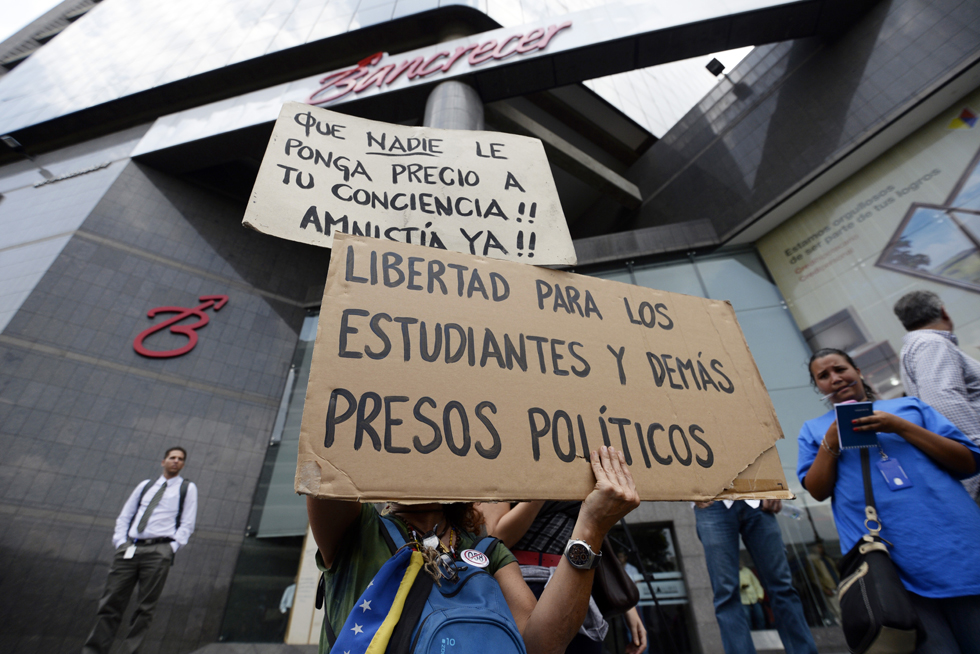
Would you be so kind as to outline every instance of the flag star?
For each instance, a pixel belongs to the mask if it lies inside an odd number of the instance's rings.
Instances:
[[[372,601],[366,600],[364,600],[360,606],[359,604],[359,608],[362,608],[362,612],[366,612],[368,610],[372,610],[370,605]]]
[[[373,580],[369,583],[368,588],[369,588],[373,586]]]
[[[355,623],[354,627],[350,630],[354,631],[355,635],[363,633],[363,630],[362,626]]]

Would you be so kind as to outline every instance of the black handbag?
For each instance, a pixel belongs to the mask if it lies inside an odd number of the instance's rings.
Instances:
[[[841,560],[838,593],[842,619],[842,628],[851,654],[911,654],[925,639],[925,631],[889,554],[885,541],[879,536],[882,524],[877,514],[871,484],[868,448],[861,448],[860,452],[865,494],[865,526],[869,531]]]
[[[639,600],[639,592],[637,586],[626,572],[622,564],[617,557],[612,547],[611,542],[607,536],[603,542],[600,563],[595,572],[592,590],[592,596],[599,610],[604,617],[611,617],[623,614],[638,604]]]

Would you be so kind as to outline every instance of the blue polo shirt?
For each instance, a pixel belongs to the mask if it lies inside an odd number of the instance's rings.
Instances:
[[[889,549],[904,584],[910,591],[926,597],[939,598],[980,594],[980,509],[955,476],[897,434],[878,433],[879,446],[889,458],[898,460],[913,486],[892,492],[874,462],[882,459],[878,449],[871,448],[871,480],[877,511],[882,523],[881,536],[893,544]],[[859,449],[844,449],[838,461],[832,506],[842,551],[847,553],[867,531],[864,526],[864,493]],[[943,416],[919,399],[910,397],[874,402],[874,410],[892,413],[937,434],[963,444],[972,451],[980,470],[980,449]],[[836,417],[833,410],[805,423],[799,437],[798,477],[803,481],[815,458],[825,434]]]

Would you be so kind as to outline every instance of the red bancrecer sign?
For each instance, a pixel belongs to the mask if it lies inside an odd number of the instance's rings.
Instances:
[[[374,86],[380,88],[391,85],[403,74],[410,81],[449,71],[458,61],[464,60],[473,68],[490,61],[498,61],[513,56],[520,56],[539,50],[544,50],[559,32],[571,28],[572,20],[543,28],[536,28],[527,33],[510,34],[499,41],[495,39],[458,46],[454,52],[447,50],[439,51],[426,58],[421,56],[390,60],[386,65],[378,65],[385,57],[385,53],[380,52],[365,58],[351,68],[331,73],[319,80],[320,87],[305,100],[308,105],[322,106],[339,99],[352,92],[356,95]]]
[[[152,309],[146,314],[151,319],[162,313],[172,313],[176,315],[141,332],[133,341],[133,348],[140,355],[150,358],[169,358],[181,356],[192,350],[198,342],[197,330],[209,324],[209,317],[203,312],[211,307],[217,313],[228,301],[228,295],[211,295],[198,297],[202,304],[192,308],[165,306]],[[189,341],[183,346],[175,349],[162,351],[151,350],[145,347],[144,341],[154,333],[164,330],[169,327],[172,334],[185,336]],[[192,324],[178,324],[190,317],[198,317],[197,321]]]

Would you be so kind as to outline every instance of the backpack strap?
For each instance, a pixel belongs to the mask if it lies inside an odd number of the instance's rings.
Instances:
[[[188,487],[190,482],[185,477],[182,481],[179,493],[179,502],[176,518],[175,533],[180,527]]]
[[[137,505],[126,531],[126,535],[127,541],[129,537],[128,535],[135,521],[136,515],[138,514],[140,505],[143,498],[148,491],[153,480],[152,479],[148,479],[143,482],[143,486],[137,501]]]
[[[325,573],[321,572],[318,582],[315,600],[315,606],[317,610],[324,608],[325,593],[326,589]],[[337,638],[329,621],[325,613],[323,623],[326,633],[328,645],[331,649]]]
[[[421,571],[417,576],[408,594],[399,620],[395,625],[385,654],[406,654],[410,652],[413,635],[423,613],[434,584],[433,577]]]
[[[489,558],[491,558],[493,553],[501,542],[499,539],[489,536],[482,539],[477,543],[475,544],[474,548],[484,554]]]
[[[392,519],[385,516],[380,516],[382,525],[380,530],[382,536],[389,548],[392,555],[399,549],[406,544],[406,540],[396,522]]]

